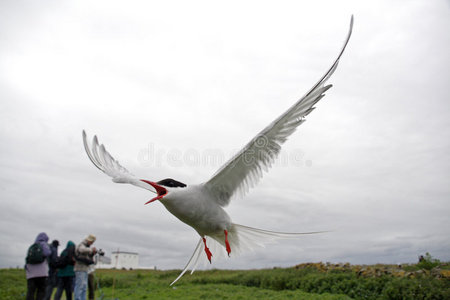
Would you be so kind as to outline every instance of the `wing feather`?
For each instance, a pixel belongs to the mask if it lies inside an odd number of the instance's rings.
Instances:
[[[137,178],[110,155],[103,144],[99,145],[97,136],[94,136],[93,140],[91,145],[88,144],[86,132],[83,130],[82,134],[84,147],[87,154],[92,163],[100,170],[107,175],[111,177],[113,182],[118,183],[128,183],[148,190],[156,193],[153,187],[143,182]]]

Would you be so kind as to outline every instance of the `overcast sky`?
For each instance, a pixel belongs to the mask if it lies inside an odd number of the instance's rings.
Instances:
[[[206,181],[223,162],[305,93],[328,68],[339,52],[347,32],[351,14],[355,16],[354,32],[337,70],[329,82],[334,85],[307,120],[285,144],[281,158],[255,189],[244,199],[232,202],[227,209],[235,223],[276,231],[294,232],[328,230],[333,232],[278,243],[242,256],[213,263],[210,267],[231,268],[258,268],[293,265],[311,261],[363,263],[414,262],[427,251],[441,260],[450,260],[450,109],[448,88],[450,73],[450,20],[449,1],[207,1],[54,1],[0,1],[0,267],[23,266],[26,250],[41,230],[64,245],[69,240],[79,243],[89,232],[98,236],[96,246],[109,252],[119,250],[139,252],[141,267],[183,268],[199,239],[196,232],[168,213],[160,203],[143,206],[154,195],[130,185],[115,184],[91,164],[83,150],[81,133],[84,128],[91,137],[96,133],[112,155],[139,178],[155,180],[171,177],[188,184]]]

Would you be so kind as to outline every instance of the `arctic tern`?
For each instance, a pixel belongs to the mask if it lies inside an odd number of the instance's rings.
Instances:
[[[332,87],[325,84],[335,70],[351,36],[353,23],[352,15],[348,33],[343,46],[338,56],[329,69],[311,89],[291,107],[260,132],[233,157],[218,170],[208,181],[198,184],[186,184],[170,178],[155,182],[135,177],[116,160],[110,155],[103,145],[99,145],[98,138],[94,136],[92,143],[88,143],[85,131],[82,133],[84,145],[87,155],[94,165],[108,176],[112,177],[112,181],[118,183],[128,183],[154,192],[156,196],[145,204],[159,200],[167,210],[180,220],[195,229],[201,237],[190,259],[182,272],[171,284],[175,283],[189,268],[194,271],[202,257],[208,259],[210,263],[214,254],[220,255],[226,252],[228,256],[249,250],[256,246],[260,246],[265,242],[279,238],[295,237],[304,234],[311,234],[320,232],[292,233],[274,232],[253,228],[232,223],[231,219],[224,209],[229,203],[232,198],[242,197],[259,182],[264,172],[270,168],[280,151],[281,146],[294,131],[305,121],[305,117],[315,109],[314,105],[325,96],[325,92]],[[207,256],[202,256],[203,250]]]

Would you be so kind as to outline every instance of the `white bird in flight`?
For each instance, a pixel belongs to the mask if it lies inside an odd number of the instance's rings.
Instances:
[[[337,58],[329,69],[311,89],[291,107],[254,137],[248,144],[226,163],[206,182],[198,184],[185,184],[173,179],[166,179],[156,182],[135,177],[106,151],[105,147],[99,144],[95,135],[90,146],[84,129],[82,134],[85,149],[89,158],[96,167],[112,178],[113,183],[127,183],[155,192],[157,196],[150,200],[146,204],[159,200],[166,209],[183,222],[195,229],[201,237],[190,259],[182,272],[171,284],[175,283],[187,270],[191,269],[193,274],[201,258],[203,249],[210,264],[213,255],[220,255],[224,247],[228,256],[249,250],[266,242],[278,238],[294,237],[305,234],[312,234],[320,232],[292,233],[282,233],[263,230],[232,223],[231,219],[224,209],[229,203],[231,199],[243,197],[247,192],[259,182],[263,175],[263,171],[268,171],[279,153],[282,145],[293,132],[305,121],[305,117],[315,109],[314,105],[325,96],[325,92],[333,85],[324,85],[335,70],[351,36],[353,23],[352,15],[348,34],[341,50]]]

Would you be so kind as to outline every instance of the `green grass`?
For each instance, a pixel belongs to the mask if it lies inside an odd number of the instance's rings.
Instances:
[[[361,276],[352,269],[334,269],[325,271],[310,267],[296,269],[295,268],[256,270],[220,270],[198,271],[191,275],[185,275],[174,287],[168,286],[181,271],[137,270],[130,271],[116,270],[96,270],[96,276],[101,288],[95,293],[98,300],[102,294],[104,300],[109,299],[259,299],[450,299],[450,278],[436,278],[428,274],[420,274],[413,277],[397,277],[392,275],[370,276]],[[11,269],[2,269],[0,273],[0,299],[24,299],[26,290],[25,274],[23,270]]]
[[[14,269],[0,269],[0,299],[6,300],[21,299],[25,299],[26,293],[26,279],[24,270]]]
[[[225,275],[225,277],[238,271],[215,270],[211,271],[200,271],[191,276],[187,275],[183,277],[181,282],[172,287],[168,285],[179,275],[179,271],[125,271],[104,270],[96,272],[100,283],[101,289],[107,299],[112,299],[116,298],[123,299],[325,299],[351,299],[345,295],[317,294],[313,294],[297,290],[283,290],[279,291],[252,286],[247,286],[225,283],[220,280],[221,276]],[[211,282],[207,283],[203,282],[208,278],[213,278],[218,281],[217,283]]]

